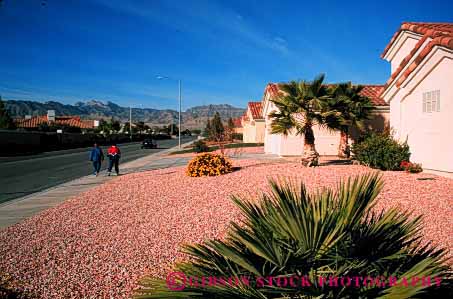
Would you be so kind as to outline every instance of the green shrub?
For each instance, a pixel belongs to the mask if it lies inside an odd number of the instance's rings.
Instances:
[[[233,133],[232,135],[232,139],[235,140],[243,140],[243,134],[241,133]]]
[[[372,133],[366,137],[365,137],[363,141],[353,144],[352,149],[355,159],[365,165],[383,170],[401,170],[401,162],[405,161],[409,161],[410,155],[409,147],[406,142],[400,143],[394,139],[390,133]]]
[[[182,251],[188,255],[187,261],[177,264],[173,270],[181,274],[175,285],[186,287],[177,292],[170,289],[173,276],[166,280],[146,278],[140,282],[144,288],[136,292],[136,298],[295,298],[447,298],[452,286],[451,268],[446,265],[446,251],[420,242],[422,222],[420,217],[411,217],[410,212],[401,212],[396,207],[377,213],[372,211],[383,182],[377,175],[366,175],[340,184],[337,190],[330,189],[309,194],[305,185],[282,182],[271,182],[272,192],[262,194],[257,198],[232,198],[242,213],[239,221],[232,224],[224,239],[207,240],[200,244],[185,245]],[[234,278],[249,277],[248,283],[216,284],[202,285],[201,277]],[[411,277],[429,277],[433,281],[435,276],[442,279],[440,286],[424,284],[419,280],[416,285],[404,285],[401,279],[406,278],[411,284]],[[356,277],[360,283],[355,282],[333,285],[318,283],[320,278],[333,278]],[[390,285],[389,277],[398,277],[398,285]],[[366,278],[378,278],[379,283],[371,282]],[[300,283],[304,277],[311,285]],[[295,277],[293,286],[287,281]],[[196,284],[188,280],[197,277]],[[260,284],[257,278],[265,278]],[[273,277],[271,286],[269,277]]]
[[[199,140],[195,142],[194,141],[193,151],[197,153],[207,152],[211,150],[209,148],[203,140]]]

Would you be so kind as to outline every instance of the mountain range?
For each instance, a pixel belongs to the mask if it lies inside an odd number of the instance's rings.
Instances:
[[[129,107],[122,107],[112,102],[104,102],[96,100],[92,100],[85,102],[78,102],[73,105],[60,103],[55,101],[41,102],[12,100],[8,100],[4,102],[6,107],[12,117],[24,117],[27,115],[35,116],[36,115],[46,115],[48,110],[55,110],[56,116],[75,115],[80,116],[84,119],[108,119],[113,118],[122,122],[129,122]],[[230,117],[236,117],[240,116],[244,113],[245,109],[239,108],[226,104],[220,104],[216,105],[206,105],[193,107],[188,109],[182,113],[182,122],[186,128],[203,128],[207,119],[213,116],[218,111],[222,119],[226,120]],[[149,108],[132,108],[132,122],[143,121],[149,125],[167,125],[173,121],[177,122],[178,116],[178,111],[169,109],[162,110]]]

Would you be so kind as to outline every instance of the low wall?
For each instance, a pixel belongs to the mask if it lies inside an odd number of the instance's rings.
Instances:
[[[38,153],[48,151],[74,148],[91,146],[95,142],[101,145],[108,145],[112,143],[122,143],[131,142],[130,135],[124,134],[114,134],[105,136],[101,134],[88,133],[84,134],[76,133],[30,132],[22,131],[0,130],[0,156],[11,156]],[[132,141],[142,141],[143,139],[151,137],[150,135],[140,134],[133,135]]]

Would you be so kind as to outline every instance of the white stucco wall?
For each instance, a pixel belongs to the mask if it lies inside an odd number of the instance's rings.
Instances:
[[[281,140],[282,136],[277,134],[271,134],[270,131],[270,120],[266,119],[264,131],[264,147],[265,153],[274,154],[276,154],[280,152],[280,147],[282,142]]]
[[[255,142],[258,143],[264,143],[264,140],[265,124],[264,120],[258,120],[256,121],[255,122],[255,128],[256,132],[255,137]]]
[[[243,138],[243,142],[246,143],[264,143],[265,134],[264,131],[265,124],[264,120],[259,120],[257,121],[248,121],[244,123]]]
[[[297,136],[293,133],[286,136],[274,134],[270,134],[271,121],[267,115],[278,108],[272,103],[267,102],[263,113],[268,113],[265,117],[265,127],[264,134],[265,152],[282,156],[300,156],[303,152],[303,136]],[[315,136],[315,145],[317,150],[320,155],[337,155],[340,138],[340,133],[331,131],[315,125],[313,128]]]
[[[273,134],[269,134],[268,136],[269,138],[267,143],[265,138],[265,149],[267,146],[267,150],[266,153],[271,154],[277,154],[280,150],[281,140],[282,136],[281,135]]]
[[[303,152],[303,144],[304,146],[303,136],[292,134],[285,136],[278,134],[271,134],[267,131],[265,141],[265,152],[275,154],[282,156],[300,156]],[[320,155],[337,155],[340,138],[340,133],[325,129],[318,126],[314,126],[313,129],[315,136],[315,141],[316,149]]]
[[[453,52],[445,56],[447,52],[438,49],[420,68],[404,85],[401,90],[395,97],[391,106],[391,125],[397,131],[399,139],[403,140],[407,138],[411,153],[411,160],[422,164],[424,168],[449,172],[453,172]],[[423,112],[423,93],[437,90],[440,90],[440,111],[433,112],[429,113]],[[400,117],[398,120],[398,113]]]
[[[297,136],[293,134],[291,134],[287,136],[281,136],[279,142],[280,140],[280,146],[279,151],[275,153],[281,156],[300,156],[303,152],[303,140],[301,136]]]
[[[400,103],[398,98],[396,98],[390,102],[390,125],[394,133],[396,138],[400,138],[400,131],[401,133],[400,126],[400,117],[401,119],[400,110]]]
[[[391,73],[393,73],[399,66],[401,62],[414,48],[417,43],[422,37],[421,35],[417,34],[407,31],[402,31],[395,42],[386,54],[385,57],[386,60],[391,62]]]
[[[276,154],[282,156],[300,156],[303,152],[303,137],[290,134],[287,136],[279,135],[270,133],[271,123],[271,119],[267,116],[278,108],[271,102],[265,100],[263,112],[265,117],[264,144],[264,149],[266,153]],[[315,145],[317,150],[320,155],[330,155],[337,156],[340,139],[340,132],[336,131],[332,131],[315,125],[313,128],[315,136]],[[379,116],[374,119],[367,122],[367,126],[375,130],[382,130],[389,118],[389,114],[388,110],[381,109],[374,113]],[[353,141],[350,138],[350,145]]]
[[[271,147],[272,143],[272,135],[267,132],[267,123],[266,125],[265,131],[264,144],[264,152],[267,153],[271,153],[272,151]]]
[[[340,139],[340,131],[335,131],[329,130],[322,127],[316,126],[314,127],[315,141],[316,149],[320,155],[338,155],[338,151]]]
[[[250,125],[250,123],[248,122],[244,124],[243,138],[243,142],[245,143],[249,143],[254,142],[254,141],[256,138],[256,131],[254,126]]]

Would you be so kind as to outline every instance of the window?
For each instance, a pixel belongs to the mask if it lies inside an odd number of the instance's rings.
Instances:
[[[436,91],[432,91],[423,93],[423,113],[441,112],[440,111],[440,90],[434,90]]]

